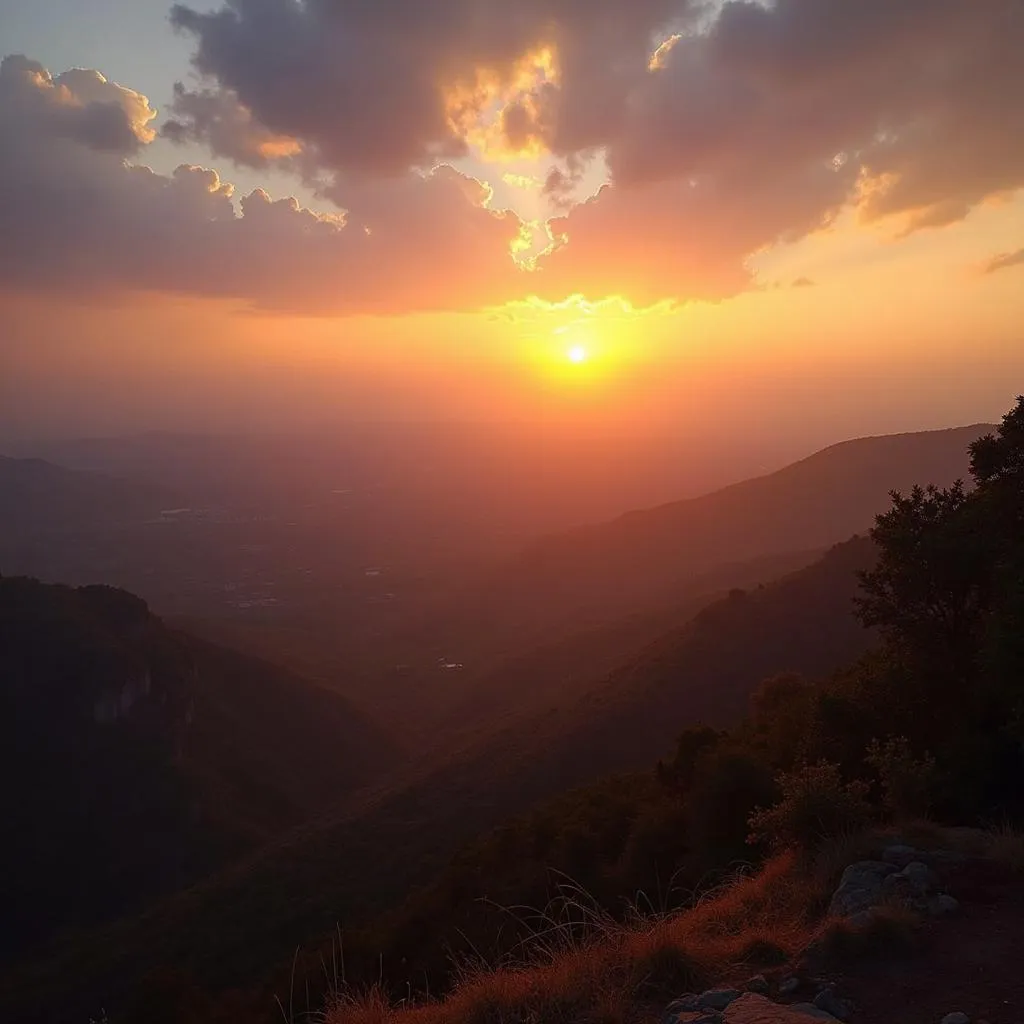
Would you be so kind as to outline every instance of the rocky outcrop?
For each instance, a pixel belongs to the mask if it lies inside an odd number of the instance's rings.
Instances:
[[[959,856],[948,851],[922,851],[899,843],[884,849],[880,860],[859,861],[847,867],[830,902],[829,913],[833,916],[847,918],[855,928],[870,925],[874,911],[881,906],[901,906],[929,916],[945,916],[957,912],[959,905],[953,897],[941,891],[941,879],[935,867],[952,863]]]

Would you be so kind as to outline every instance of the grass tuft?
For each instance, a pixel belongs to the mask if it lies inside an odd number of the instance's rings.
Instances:
[[[635,906],[623,924],[610,917],[577,887],[568,882],[559,900],[538,912],[519,907],[512,911],[520,921],[532,921],[534,940],[524,944],[515,957],[490,966],[480,962],[462,965],[458,981],[448,998],[398,1006],[389,1005],[380,990],[337,996],[326,1015],[325,1024],[631,1024],[657,1015],[666,1001],[688,991],[698,990],[751,967],[783,963],[805,947],[813,932],[811,907],[817,891],[794,856],[785,853],[768,862],[756,876],[744,871],[694,902],[693,908],[676,914],[643,913]]]

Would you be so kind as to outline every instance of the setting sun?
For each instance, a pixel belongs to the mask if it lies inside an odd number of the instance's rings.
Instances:
[[[587,350],[583,345],[577,344],[569,348],[567,352],[568,359],[573,363],[579,364],[585,362],[589,356]]]

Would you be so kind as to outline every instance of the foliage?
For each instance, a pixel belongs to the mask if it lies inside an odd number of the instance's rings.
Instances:
[[[936,771],[936,761],[927,751],[919,758],[914,756],[910,742],[905,736],[890,737],[883,742],[873,739],[868,749],[866,761],[877,772],[881,786],[883,806],[897,820],[906,820],[926,816],[932,805]]]
[[[757,809],[749,818],[750,842],[774,848],[793,847],[810,851],[824,841],[862,828],[870,818],[870,808],[866,799],[869,787],[862,780],[843,781],[839,766],[825,761],[781,774],[777,778],[782,797],[773,807]]]

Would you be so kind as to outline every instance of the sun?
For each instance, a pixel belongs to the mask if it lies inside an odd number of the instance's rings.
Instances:
[[[570,362],[577,364],[585,363],[588,358],[588,350],[583,344],[574,344],[567,350],[566,355]]]

